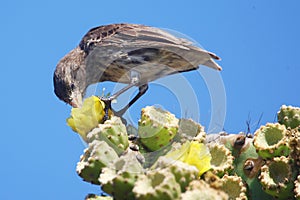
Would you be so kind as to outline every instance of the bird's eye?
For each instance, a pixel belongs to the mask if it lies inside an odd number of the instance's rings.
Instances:
[[[72,101],[72,98],[70,97],[68,97],[66,102],[68,102],[68,103]]]

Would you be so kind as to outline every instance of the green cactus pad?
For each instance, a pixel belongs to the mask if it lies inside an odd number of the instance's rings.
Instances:
[[[159,108],[156,108],[152,106],[148,106],[143,108],[141,114],[141,118],[139,121],[138,133],[140,137],[142,144],[150,150],[155,151],[169,144],[175,136],[177,132],[178,128],[178,124],[179,120],[172,114]]]
[[[161,169],[169,169],[171,173],[173,173],[175,177],[177,183],[179,183],[181,187],[181,191],[183,192],[192,180],[193,180],[197,179],[199,171],[195,166],[192,166],[177,160],[174,160],[170,158],[164,157],[160,157],[154,166],[156,170]]]
[[[211,165],[213,173],[214,173],[221,177],[226,173],[230,173],[233,169],[233,165],[234,157],[232,156],[230,151],[223,145],[213,144],[209,144],[211,145],[208,145],[211,156]]]
[[[244,184],[243,185],[243,180],[238,176],[230,176],[226,174],[222,177],[222,190],[228,194],[230,200],[231,199],[247,199],[247,198],[246,194],[247,190]]]
[[[87,149],[85,149],[84,153],[81,157],[80,161],[77,165],[76,170],[79,176],[83,178],[83,180],[84,180],[93,184],[100,184],[98,180],[101,171],[103,167],[106,167],[112,164],[118,157],[117,153],[105,142],[103,141],[95,141],[91,143],[90,143]]]
[[[284,124],[287,128],[291,128],[292,129],[300,126],[300,109],[299,107],[295,107],[283,105],[280,109],[277,116],[278,116],[278,121],[280,124]]]
[[[180,186],[176,181],[175,177],[169,170],[165,169],[163,170],[157,170],[148,172],[147,175],[143,175],[139,176],[137,180],[133,189],[133,193],[135,194],[135,198],[138,200],[174,200],[179,199],[179,197],[181,193]]]
[[[126,126],[124,125],[119,117],[113,116],[110,120],[106,120],[103,124],[99,124],[97,128],[93,129],[87,136],[88,142],[90,142],[94,140],[99,140],[107,142],[119,155],[127,149],[129,145],[128,137],[126,129]]]
[[[130,199],[134,199],[134,195],[132,191],[134,184],[139,176],[143,174],[143,169],[141,165],[137,159],[137,155],[136,152],[128,151],[128,152],[115,161],[113,165],[109,168],[103,168],[102,172],[99,179],[103,191],[113,196],[113,198],[117,200]]]
[[[268,158],[272,158],[278,156],[285,156],[289,155],[290,151],[290,149],[287,136],[287,131],[284,125],[281,125],[277,123],[275,124],[268,123],[266,126],[261,126],[260,129],[255,132],[253,143],[258,153],[261,157],[265,159]]]
[[[272,160],[267,162],[261,169],[261,173],[259,177],[260,181],[262,185],[265,190],[265,192],[279,199],[288,199],[293,197],[293,193],[294,181],[293,173],[291,165],[292,161],[287,157],[282,156],[280,157],[276,157]]]

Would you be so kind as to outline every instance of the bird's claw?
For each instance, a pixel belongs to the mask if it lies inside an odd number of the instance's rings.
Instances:
[[[110,97],[99,97],[101,100],[102,101],[104,102],[105,106],[104,110],[105,114],[102,121],[104,122],[109,119],[109,110],[111,110],[115,115],[120,117],[122,121],[126,126],[127,122],[122,116],[124,114],[122,111],[121,113],[117,112],[114,111],[111,106],[111,102],[116,98],[113,98],[111,95]]]
[[[110,97],[99,97],[101,100],[102,101],[104,102],[105,106],[104,110],[105,114],[102,121],[104,122],[109,119],[109,110],[113,109],[111,107],[111,103],[113,99]]]

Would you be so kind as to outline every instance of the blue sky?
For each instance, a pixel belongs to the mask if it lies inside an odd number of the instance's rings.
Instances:
[[[98,188],[82,181],[75,172],[75,168],[84,147],[78,136],[67,127],[65,121],[70,112],[70,107],[59,101],[53,93],[52,75],[56,65],[60,58],[77,45],[83,35],[92,27],[105,24],[124,22],[144,24],[176,30],[187,35],[195,40],[208,50],[216,53],[223,59],[219,63],[223,68],[221,75],[226,93],[226,115],[224,128],[227,132],[236,133],[246,130],[246,121],[250,115],[253,132],[260,115],[264,113],[260,124],[274,121],[275,114],[282,104],[300,106],[300,86],[299,82],[300,68],[298,59],[300,54],[299,1],[295,0],[284,1],[276,0],[260,1],[256,0],[232,1],[163,1],[155,0],[144,3],[143,1],[57,1],[13,1],[3,1],[0,9],[1,33],[1,85],[1,134],[0,147],[2,155],[0,169],[1,184],[0,199],[83,199],[86,194],[99,192]],[[201,93],[201,112],[200,122],[208,127],[211,111],[210,94],[201,86],[195,86]],[[152,85],[142,101],[151,104],[159,104],[168,109],[168,102],[157,102],[164,92]],[[192,85],[197,79],[196,75],[188,72],[185,76],[190,78]],[[133,112],[138,112],[142,104],[132,108]]]

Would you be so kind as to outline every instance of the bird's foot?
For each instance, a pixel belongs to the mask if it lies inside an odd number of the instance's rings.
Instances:
[[[116,98],[112,98],[112,96],[109,97],[99,97],[101,100],[102,101],[104,102],[105,106],[104,110],[105,114],[103,118],[103,123],[107,120],[109,119],[109,110],[111,110],[114,114],[115,115],[121,118],[122,121],[126,126],[127,122],[122,116],[124,113],[122,112],[120,113],[119,111],[117,112],[112,109],[111,104],[111,102]]]
[[[111,107],[111,105],[112,99],[109,97],[99,97],[101,100],[102,101],[104,102],[105,106],[104,110],[105,114],[103,118],[103,122],[104,122],[109,119],[109,110],[113,109]]]

